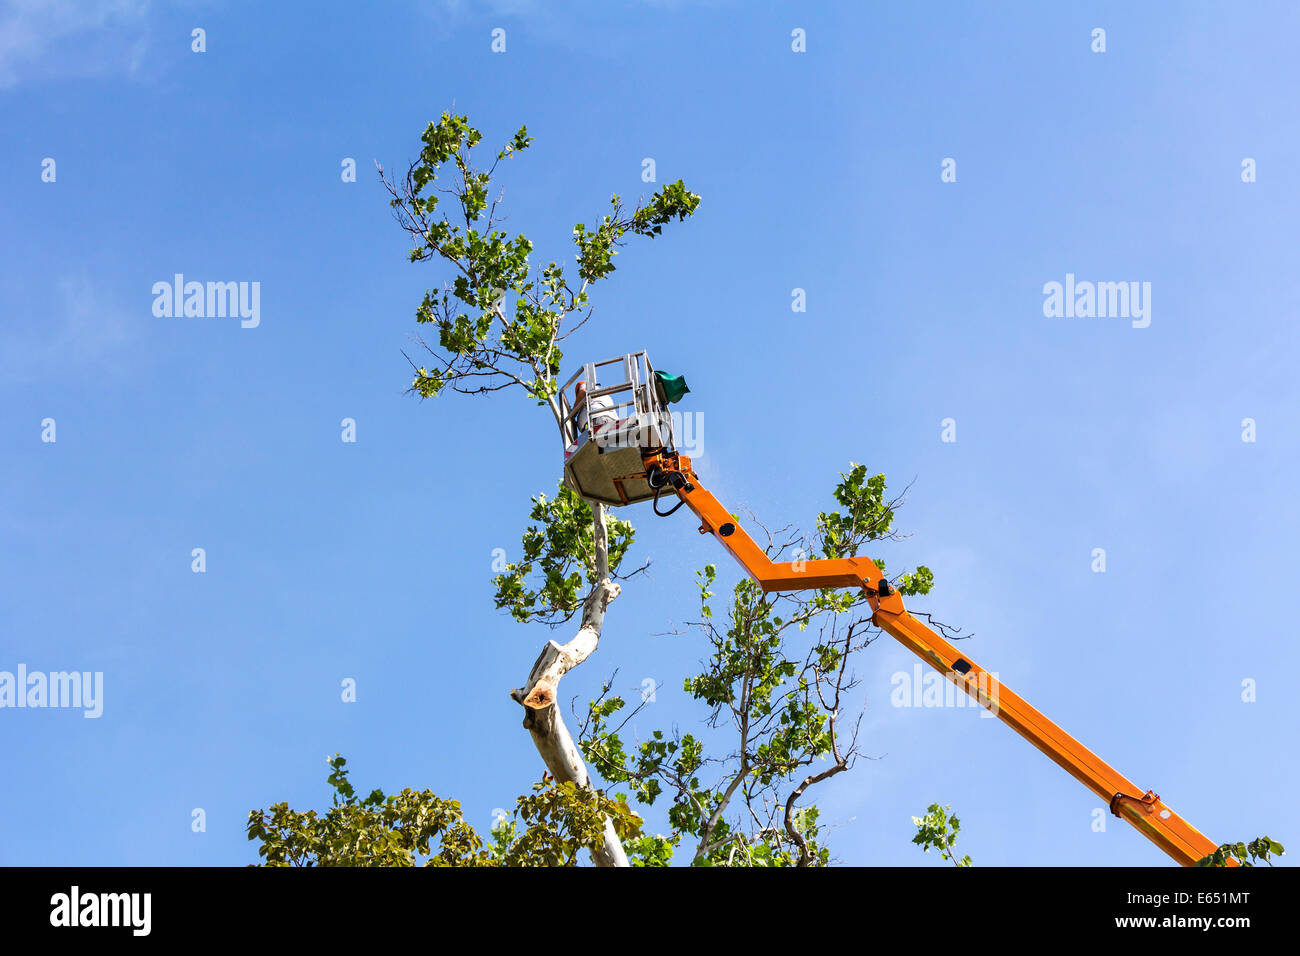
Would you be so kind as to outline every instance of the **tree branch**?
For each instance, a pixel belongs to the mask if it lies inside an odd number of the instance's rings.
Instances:
[[[597,649],[608,604],[620,594],[621,586],[609,579],[608,538],[603,503],[591,502],[597,582],[584,602],[580,629],[566,645],[549,640],[534,663],[525,686],[511,691],[511,697],[525,708],[524,727],[528,730],[548,770],[557,781],[571,781],[582,787],[591,787],[590,774],[557,706],[559,683],[563,675],[586,660]],[[593,860],[597,866],[629,866],[626,854],[611,822],[606,819],[603,845],[590,847]]]

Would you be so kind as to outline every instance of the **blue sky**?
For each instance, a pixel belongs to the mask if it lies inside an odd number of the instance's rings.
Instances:
[[[898,523],[911,537],[878,550],[892,569],[929,564],[937,587],[912,605],[975,634],[962,650],[1213,839],[1296,838],[1296,593],[1296,259],[1295,7],[1285,4],[1080,4],[402,3],[374,5],[0,4],[0,494],[0,670],[104,672],[103,716],[56,709],[0,710],[2,864],[244,864],[255,857],[242,829],[251,807],[324,805],[327,754],[344,752],[360,788],[432,787],[483,829],[540,775],[541,764],[509,698],[549,634],[492,610],[491,550],[516,551],[531,495],[553,491],[561,465],[552,424],[524,398],[412,400],[404,349],[422,292],[447,277],[437,265],[412,265],[372,168],[411,160],[425,124],[453,105],[497,143],[526,122],[535,146],[503,169],[510,229],[527,233],[543,259],[569,257],[572,224],[596,220],[612,194],[640,195],[643,158],[704,197],[694,220],[626,248],[568,356],[574,364],[639,348],[688,379],[706,431],[699,468],[725,503],[807,528],[850,460],[914,486]],[[890,707],[891,678],[915,660],[885,637],[860,662],[865,760],[819,795],[837,858],[853,864],[941,865],[910,844],[913,816],[938,799],[962,816],[964,849],[980,864],[1162,864],[1164,856],[1117,819],[1093,831],[1098,800],[1000,723],[966,709]],[[652,677],[660,689],[634,728],[698,730],[705,714],[678,689],[706,651],[697,636],[666,634],[694,612],[694,569],[715,561],[725,583],[740,573],[684,514],[665,522],[638,508],[636,555],[654,562],[611,609],[599,654],[564,681],[563,694],[585,700],[611,671],[627,696]],[[173,277],[261,283],[260,322],[154,316],[151,286]],[[1151,283],[1151,320],[1045,317],[1043,285],[1066,278]],[[340,701],[342,679],[357,681],[357,702]],[[340,441],[342,419],[356,420],[357,442]],[[191,572],[192,549],[206,549],[206,573]],[[791,312],[792,289],[806,290],[807,312]],[[340,163],[351,156],[359,181],[341,182]],[[206,30],[206,53],[191,52],[193,28]],[[806,30],[807,52],[791,51],[792,29]],[[495,27],[506,29],[506,53],[490,51]],[[955,159],[957,182],[940,181],[943,159]]]

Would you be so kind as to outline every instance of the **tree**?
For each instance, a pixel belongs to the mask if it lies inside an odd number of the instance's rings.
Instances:
[[[950,813],[952,807],[933,803],[927,808],[926,816],[911,818],[918,831],[911,842],[921,846],[924,852],[929,852],[932,848],[937,850],[941,858],[960,868],[972,866],[972,861],[968,854],[958,859],[953,848],[960,832],[960,821],[956,815]]]
[[[416,313],[417,322],[437,327],[437,345],[418,339],[433,364],[414,367],[413,391],[430,398],[447,388],[472,395],[517,388],[549,409],[557,429],[562,423],[556,392],[564,339],[590,318],[589,288],[615,271],[614,259],[629,234],[653,238],[671,221],[688,219],[700,202],[680,181],[665,186],[628,214],[617,194],[594,231],[581,222],[575,226],[576,280],[552,259],[544,268],[531,266],[532,243],[522,234],[512,239],[497,226],[500,196],[488,203],[496,165],[527,149],[533,140],[522,126],[486,169],[476,166],[470,154],[483,138],[465,116],[446,113],[425,129],[420,155],[400,182],[381,175],[397,220],[414,242],[410,255],[412,263],[437,258],[453,266],[453,278],[438,291],[426,293]],[[548,641],[524,685],[511,694],[525,709],[525,723],[553,779],[587,788],[589,774],[555,705],[560,678],[596,651],[606,608],[621,590],[611,573],[608,527],[602,504],[591,506],[591,553],[582,552],[593,585],[583,605],[578,634],[564,645]],[[627,865],[617,835],[607,826],[603,844],[593,846],[593,856],[600,865]],[[450,196],[456,205],[451,217],[440,209],[440,196]],[[450,177],[438,178],[450,163]]]
[[[597,651],[607,609],[631,575],[619,571],[636,538],[633,526],[561,484],[554,497],[535,496],[518,561],[496,576],[496,605],[521,622],[560,626],[578,617],[577,633],[565,643],[547,641],[522,686],[511,692],[549,775],[533,797],[521,797],[514,828],[487,850],[459,816],[459,807],[426,791],[356,799],[335,766],[336,806],[322,818],[280,805],[250,814],[249,835],[269,862],[360,863],[402,860],[483,865],[492,862],[573,862],[573,841],[587,844],[596,865],[664,865],[683,847],[696,865],[815,865],[831,859],[812,789],[852,767],[858,756],[859,713],[849,713],[855,657],[877,637],[863,593],[826,590],[801,594],[765,594],[748,578],[733,584],[726,614],[714,616],[714,565],[699,571],[699,616],[688,625],[710,648],[701,672],[685,680],[684,689],[707,709],[706,729],[700,735],[659,730],[639,742],[624,740],[628,722],[646,703],[631,708],[606,681],[602,694],[585,709],[576,741],[558,707],[560,680]],[[557,388],[566,337],[591,319],[590,288],[615,271],[614,257],[631,236],[657,237],[665,225],[693,216],[701,200],[677,180],[628,211],[617,195],[594,230],[579,222],[572,231],[576,252],[572,274],[555,261],[535,266],[529,239],[497,229],[502,195],[488,201],[497,164],[526,150],[533,141],[522,126],[486,169],[470,157],[482,137],[466,117],[445,113],[425,130],[419,157],[399,180],[379,171],[397,221],[413,241],[410,261],[442,260],[453,276],[439,290],[426,292],[416,312],[416,323],[436,328],[437,342],[415,337],[427,357],[412,366],[411,391],[426,399],[451,391],[474,395],[520,390],[561,425]],[[895,538],[894,517],[903,496],[888,497],[884,476],[852,463],[834,489],[835,510],[820,513],[808,535],[789,527],[765,534],[772,559],[854,556],[864,545]],[[627,805],[628,796],[647,807],[667,802],[667,834],[646,835]],[[891,579],[904,595],[928,594],[934,579],[926,567]],[[595,788],[588,763],[609,788],[624,788],[612,798]]]

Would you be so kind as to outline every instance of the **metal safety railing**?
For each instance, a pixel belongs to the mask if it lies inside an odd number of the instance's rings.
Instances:
[[[598,444],[620,445],[633,444],[639,447],[672,449],[674,445],[672,421],[646,352],[642,350],[602,361],[586,363],[565,382],[558,395],[561,417],[560,428],[566,459],[592,437],[592,423],[598,419],[610,423],[595,436]],[[573,390],[578,381],[586,381],[586,387],[582,400],[577,400]]]

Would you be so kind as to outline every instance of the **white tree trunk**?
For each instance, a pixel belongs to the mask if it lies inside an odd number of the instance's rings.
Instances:
[[[620,593],[620,585],[609,579],[608,544],[603,503],[592,502],[597,583],[584,602],[580,627],[576,635],[565,645],[550,640],[533,665],[525,687],[513,690],[510,695],[526,709],[523,725],[529,732],[551,775],[558,781],[571,781],[583,787],[591,785],[589,773],[557,706],[559,683],[563,675],[586,660],[597,649],[607,605]],[[590,847],[593,862],[598,866],[629,866],[625,852],[611,822],[606,819],[603,845]]]

